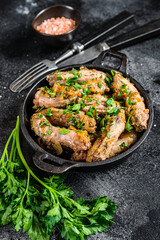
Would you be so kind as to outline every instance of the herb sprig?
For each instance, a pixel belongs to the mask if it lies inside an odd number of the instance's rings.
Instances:
[[[49,240],[53,232],[55,225],[61,232],[62,237],[68,240],[84,240],[89,235],[104,231],[113,223],[112,219],[113,215],[117,208],[117,205],[109,199],[104,196],[101,196],[97,199],[85,200],[81,198],[77,200],[73,200],[73,193],[71,189],[64,184],[64,176],[60,175],[53,175],[42,180],[36,176],[27,163],[21,151],[19,135],[19,118],[17,118],[16,128],[12,132],[5,146],[0,162],[1,167],[0,170],[0,226],[10,224],[18,231],[22,228],[24,232],[28,231],[28,235],[31,240]],[[11,145],[10,155],[8,154],[8,150],[10,143]]]

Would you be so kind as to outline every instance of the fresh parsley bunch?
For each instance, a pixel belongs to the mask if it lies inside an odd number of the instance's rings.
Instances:
[[[55,225],[61,232],[61,236],[67,240],[81,240],[86,239],[88,235],[95,234],[104,231],[113,223],[112,219],[113,215],[117,208],[117,205],[109,199],[100,195],[98,199],[86,200],[82,198],[73,201],[73,193],[70,188],[64,184],[64,176],[54,175],[53,176],[42,180],[37,177],[30,168],[25,160],[21,151],[19,137],[19,118],[17,118],[16,128],[12,132],[5,146],[0,162],[0,226],[11,224],[18,232],[22,227],[24,232],[28,232],[29,238],[33,240],[49,240],[52,235]],[[7,152],[10,146],[10,154]]]

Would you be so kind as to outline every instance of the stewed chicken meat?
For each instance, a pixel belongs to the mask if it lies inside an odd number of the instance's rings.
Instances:
[[[36,93],[33,101],[35,112],[31,117],[30,121],[31,127],[38,139],[38,141],[43,143],[50,151],[55,150],[57,154],[61,154],[65,150],[70,151],[72,161],[85,161],[89,162],[102,161],[112,157],[126,150],[137,141],[138,137],[137,132],[143,132],[147,127],[147,123],[149,116],[149,111],[146,107],[143,98],[134,85],[129,79],[123,77],[121,73],[114,71],[107,73],[93,69],[88,69],[82,66],[79,70],[73,69],[69,71],[56,71],[47,77],[50,86],[44,86],[38,89]]]

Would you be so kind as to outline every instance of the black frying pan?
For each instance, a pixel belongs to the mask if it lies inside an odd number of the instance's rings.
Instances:
[[[135,79],[128,75],[126,75],[127,60],[127,56],[121,53],[110,51],[103,51],[99,56],[93,63],[89,65],[84,65],[88,68],[94,68],[101,71],[110,73],[113,69],[109,67],[105,68],[102,65],[104,59],[106,55],[109,55],[121,59],[121,65],[118,70],[123,73],[124,77],[128,77],[132,83],[133,83],[144,98],[146,106],[149,110],[149,117],[147,130],[140,133],[138,141],[126,151],[119,154],[118,155],[103,161],[95,162],[87,163],[89,162],[77,162],[69,160],[67,155],[60,157],[56,156],[45,150],[37,143],[36,138],[34,133],[31,129],[29,123],[30,116],[34,113],[34,110],[32,109],[34,96],[38,88],[47,85],[47,80],[43,79],[36,83],[29,92],[26,97],[20,111],[20,123],[22,132],[25,138],[29,144],[35,152],[33,159],[34,164],[41,170],[55,174],[63,173],[73,168],[84,168],[88,170],[91,169],[104,166],[121,160],[126,158],[136,150],[143,142],[149,133],[152,126],[153,118],[153,110],[152,103],[145,90]],[[80,65],[73,65],[75,66],[65,67],[59,70],[70,70],[74,67],[79,69]]]

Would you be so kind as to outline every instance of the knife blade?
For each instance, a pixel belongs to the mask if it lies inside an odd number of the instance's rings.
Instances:
[[[103,25],[101,25],[97,31],[92,34],[90,34],[84,38],[84,39],[79,42],[77,42],[73,43],[72,48],[68,50],[55,61],[56,65],[57,64],[65,59],[66,59],[72,56],[77,53],[81,52],[92,44],[93,44],[97,41],[101,41],[108,36],[114,33],[120,29],[126,26],[132,22],[133,22],[134,18],[134,15],[127,11],[123,11],[114,17],[104,22]]]
[[[160,19],[157,20],[149,23],[141,27],[139,27],[131,31],[116,37],[106,42],[101,42],[100,44],[96,45],[93,46],[81,52],[58,64],[58,67],[62,67],[71,65],[82,64],[86,63],[97,58],[99,54],[103,51],[111,49],[116,50],[118,50],[122,48],[127,47],[133,44],[158,36],[160,33]]]
[[[67,59],[63,62],[57,64],[58,67],[62,67],[75,64],[81,64],[86,63],[98,57],[101,52],[105,50],[109,50],[111,48],[104,42],[102,43],[101,43],[97,45],[91,47]]]

